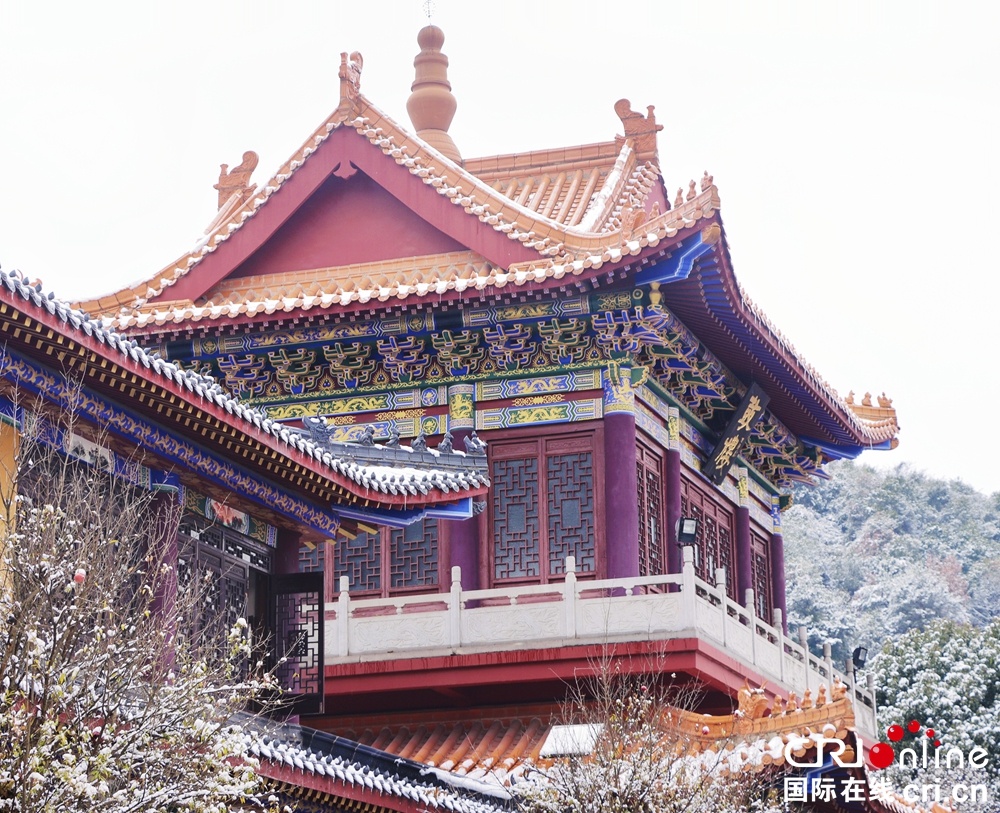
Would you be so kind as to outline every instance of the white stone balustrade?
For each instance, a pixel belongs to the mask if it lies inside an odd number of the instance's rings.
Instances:
[[[809,653],[802,630],[798,642],[783,633],[780,612],[776,609],[774,626],[755,616],[753,591],[748,589],[745,607],[726,596],[725,569],[717,570],[715,586],[695,576],[692,548],[686,547],[681,574],[599,580],[577,580],[574,557],[567,557],[565,582],[559,583],[463,591],[460,568],[453,567],[450,592],[361,600],[350,598],[346,576],[341,578],[338,601],[326,604],[326,664],[333,664],[494,651],[664,640],[697,637],[717,646],[773,684],[802,695],[808,688],[815,694],[822,683],[829,689],[835,675],[848,686],[860,732],[871,739],[876,724],[873,686],[855,686],[853,671],[845,675],[834,669],[827,645],[822,659]]]

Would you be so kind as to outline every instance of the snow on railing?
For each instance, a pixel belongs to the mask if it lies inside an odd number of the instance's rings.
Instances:
[[[692,548],[685,547],[681,574],[578,581],[574,556],[566,557],[564,582],[543,585],[511,586],[468,591],[462,589],[460,567],[452,567],[452,584],[448,593],[410,595],[371,599],[352,599],[347,577],[341,577],[338,601],[326,604],[326,663],[486,651],[697,637],[708,639],[761,675],[766,680],[802,695],[825,684],[829,693],[836,678],[847,686],[859,729],[871,736],[875,729],[874,685],[857,686],[852,670],[844,674],[835,670],[827,644],[822,659],[810,653],[803,627],[797,641],[784,633],[780,609],[775,609],[773,625],[756,616],[753,591],[747,589],[744,606],[726,595],[726,569],[716,570],[714,586],[695,576]]]

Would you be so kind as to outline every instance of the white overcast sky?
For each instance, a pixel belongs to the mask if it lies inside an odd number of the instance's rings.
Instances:
[[[436,0],[433,20],[444,29],[458,111],[451,133],[465,157],[608,140],[620,129],[613,102],[625,96],[637,110],[656,105],[662,170],[672,191],[708,170],[716,179],[738,279],[805,357],[841,392],[886,392],[894,399],[903,429],[898,451],[863,455],[876,466],[910,462],[932,475],[962,479],[986,492],[998,491],[998,259],[993,245],[998,223],[1000,92],[997,4],[897,2],[548,2]],[[0,261],[5,271],[17,267],[66,298],[100,293],[151,275],[193,245],[215,213],[218,164],[237,165],[248,148],[261,155],[255,181],[265,180],[337,105],[339,53],[357,50],[364,54],[363,93],[403,124],[418,30],[424,21],[421,0],[286,2],[107,2],[0,0]]]

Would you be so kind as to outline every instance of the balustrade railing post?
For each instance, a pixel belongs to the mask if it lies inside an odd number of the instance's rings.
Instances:
[[[350,613],[349,577],[342,575],[339,580],[339,586],[340,590],[338,598],[337,618],[338,630],[338,656],[343,657],[348,656],[350,649],[349,645]]]
[[[831,645],[828,643],[824,643],[823,648],[823,655],[826,667],[828,687],[828,691],[832,696],[833,682],[833,664],[831,654]]]
[[[745,607],[748,614],[749,626],[751,634],[751,643],[752,661],[755,666],[757,663],[757,636],[755,606],[755,597],[753,588],[749,588],[745,590]]]
[[[461,624],[462,600],[461,567],[456,565],[451,568],[451,585],[449,607],[449,637],[451,646],[455,648],[461,646]]]
[[[810,687],[810,652],[808,644],[808,634],[806,626],[800,625],[798,628],[799,643],[803,650],[805,673],[805,688],[807,691]]]
[[[576,638],[576,610],[577,592],[576,588],[577,582],[575,562],[575,556],[566,556],[565,565],[565,579],[563,587],[563,601],[565,612],[565,630],[566,638],[571,639]]]
[[[723,646],[728,646],[728,635],[727,630],[729,621],[727,601],[728,600],[726,567],[720,567],[715,569],[715,586],[721,595],[721,600],[719,608],[722,614]]]
[[[873,728],[872,733],[877,734],[878,730],[877,717],[877,706],[875,680],[875,676],[873,672],[868,672],[866,679],[867,688],[870,696],[873,721]]]
[[[688,620],[687,628],[696,629],[697,619],[697,610],[696,603],[697,597],[695,584],[694,549],[690,546],[684,546],[682,554],[682,583],[681,588],[682,618],[686,616]]]
[[[774,625],[776,632],[776,638],[779,654],[779,676],[782,682],[786,682],[785,669],[785,661],[783,625],[783,614],[780,608],[773,608],[773,613]]]

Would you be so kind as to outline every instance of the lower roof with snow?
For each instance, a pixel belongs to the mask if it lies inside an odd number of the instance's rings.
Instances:
[[[368,512],[378,520],[398,525],[416,520],[422,511],[450,506],[460,515],[471,515],[471,499],[485,495],[488,485],[484,447],[465,452],[442,449],[385,448],[362,444],[327,444],[313,434],[289,429],[228,394],[213,378],[190,372],[143,349],[138,343],[107,328],[24,279],[17,271],[0,275],[0,373],[5,391],[37,396],[64,409],[75,409],[99,430],[138,446],[159,461],[159,467],[185,470],[331,537],[343,524],[338,507],[356,518]]]

